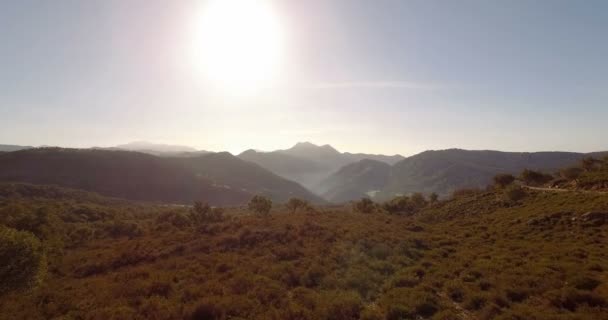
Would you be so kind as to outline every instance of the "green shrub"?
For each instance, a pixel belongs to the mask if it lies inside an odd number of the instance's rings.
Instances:
[[[376,205],[371,199],[367,198],[363,198],[360,200],[355,202],[353,205],[354,210],[357,212],[368,214],[376,212],[377,208]]]
[[[310,204],[306,201],[298,198],[290,198],[286,204],[286,206],[292,213],[296,213],[298,209],[303,209],[310,208]]]
[[[583,172],[583,169],[578,167],[568,167],[570,168],[561,169],[559,173],[562,178],[569,180],[575,180],[579,178]]]
[[[513,175],[509,174],[499,174],[495,176],[494,175],[493,182],[494,180],[494,185],[500,188],[504,188],[508,186],[514,182],[515,181],[515,177]]]
[[[526,169],[520,174],[520,178],[525,184],[533,186],[541,185],[548,182],[552,180],[553,178],[551,175],[536,171]]]
[[[2,226],[0,226],[0,296],[9,292],[14,291],[28,289],[36,286],[41,283],[46,271],[46,256],[45,251],[41,243],[32,233],[20,231]]]
[[[269,198],[263,197],[265,196],[255,195],[250,201],[248,205],[248,209],[258,214],[265,215],[269,214],[270,211],[272,207],[272,202]]]
[[[525,189],[520,186],[513,185],[508,187],[503,191],[503,196],[506,201],[511,202],[515,202],[519,201],[523,199],[527,196]]]

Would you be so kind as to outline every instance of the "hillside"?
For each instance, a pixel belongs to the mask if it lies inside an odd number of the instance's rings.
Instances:
[[[282,201],[294,195],[313,201],[319,200],[298,185],[279,177],[256,166],[250,166],[235,157],[222,155],[223,160],[215,161],[214,155],[207,160],[205,156],[190,158],[163,158],[137,152],[98,150],[43,148],[0,154],[0,181],[22,182],[37,184],[51,184],[97,192],[109,196],[135,200],[190,204],[197,200],[204,200],[216,205],[235,205],[244,204],[257,192],[271,196],[276,201]],[[234,175],[220,174],[233,171]]]
[[[455,149],[436,151],[429,151],[413,156],[401,161],[393,166],[390,180],[384,191],[389,194],[398,193],[422,192],[426,193],[435,192],[442,195],[446,195],[457,189],[475,187],[480,188],[489,184],[493,176],[499,173],[508,173],[517,174],[524,169],[540,170],[547,172],[553,172],[563,167],[577,163],[586,154],[565,152],[538,152],[530,153],[487,151],[474,151]]]
[[[229,186],[237,186],[243,191],[253,194],[265,195],[278,202],[285,202],[290,198],[295,197],[318,203],[326,202],[297,183],[284,178],[271,172],[252,162],[245,161],[226,152],[222,152],[196,157],[189,157],[173,158],[172,160],[191,170],[199,177],[212,181],[216,184],[223,184]]]
[[[259,152],[252,150],[248,150],[238,155],[238,157],[244,160],[255,163],[274,173],[290,180],[295,181],[310,189],[316,186],[317,183],[331,173],[331,169],[315,161],[308,159],[281,153],[271,152]]]
[[[455,190],[465,188],[482,188],[489,184],[494,176],[500,173],[518,174],[524,169],[539,170],[552,173],[560,168],[575,164],[586,156],[602,156],[604,153],[593,153],[589,154],[565,152],[540,152],[528,153],[450,149],[449,150],[427,151],[404,159],[394,164],[387,180],[384,171],[379,171],[376,177],[372,178],[373,173],[356,188],[360,190],[366,190],[365,181],[373,180],[378,181],[387,181],[385,185],[377,188],[382,191],[376,195],[377,200],[386,200],[400,194],[407,194],[418,192],[429,194],[434,192],[442,196],[448,195]],[[331,190],[335,193],[348,194],[354,187],[353,181],[357,181],[358,172],[350,170],[345,170],[339,179],[325,179],[320,186],[320,190]],[[343,198],[347,200],[353,200],[358,198]],[[343,176],[350,173],[353,177]],[[340,181],[346,182],[340,186]]]
[[[4,185],[0,185],[0,225],[32,231],[48,249],[48,271],[41,285],[24,292],[12,292],[0,298],[0,318],[23,319],[75,318],[82,319],[323,319],[341,320],[362,319],[424,319],[447,320],[498,319],[608,319],[608,257],[605,253],[608,235],[608,199],[607,195],[585,192],[528,192],[522,200],[505,201],[501,190],[470,194],[432,204],[411,215],[354,212],[348,207],[319,208],[293,213],[278,206],[269,216],[236,213],[228,209],[220,219],[200,223],[189,209],[125,203],[89,203],[86,197],[55,199],[55,194],[68,192],[36,190],[38,186],[22,186],[19,195],[2,198]],[[40,212],[45,212],[45,219],[39,220]],[[38,194],[34,199],[26,194]]]
[[[378,161],[366,159],[345,166],[340,169],[328,177],[320,183],[320,190],[323,197],[331,202],[340,203],[372,195],[385,187],[388,181],[390,174],[391,166],[386,163]]]
[[[246,151],[239,155],[240,158],[256,163],[274,173],[299,183],[318,194],[322,194],[326,188],[321,187],[319,183],[330,175],[344,166],[365,159],[369,159],[392,164],[404,158],[398,155],[391,156],[357,153],[342,153],[329,145],[318,146],[309,142],[301,142],[288,149],[269,152],[259,152],[252,150]]]

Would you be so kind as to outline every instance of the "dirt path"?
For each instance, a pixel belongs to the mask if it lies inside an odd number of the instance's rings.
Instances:
[[[552,188],[535,187],[523,185],[522,187],[527,189],[532,190],[547,192],[557,192],[555,193],[572,192],[590,193],[595,194],[608,194],[608,191],[604,191],[584,190],[579,190]]]

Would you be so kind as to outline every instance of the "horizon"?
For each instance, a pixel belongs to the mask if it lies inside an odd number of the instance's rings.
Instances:
[[[95,145],[89,146],[70,146],[49,144],[39,145],[26,145],[10,143],[0,143],[0,145],[40,148],[54,148],[77,149],[106,149],[117,148],[126,151],[130,150],[125,146],[133,144],[149,144],[153,147],[169,147],[192,148],[192,151],[183,151],[184,152],[196,152],[205,151],[213,153],[219,153],[226,152],[231,154],[237,156],[247,151],[253,151],[263,153],[269,153],[286,150],[293,148],[300,144],[310,144],[316,147],[323,147],[328,146],[340,153],[361,154],[392,156],[400,156],[406,158],[427,152],[453,150],[474,151],[491,151],[509,153],[539,153],[562,152],[578,153],[583,154],[608,152],[608,149],[600,149],[591,151],[561,150],[539,150],[529,151],[513,150],[491,149],[470,149],[455,147],[450,147],[442,149],[428,149],[410,154],[394,153],[373,153],[362,151],[361,152],[341,149],[329,144],[317,143],[309,141],[298,141],[286,147],[269,150],[264,150],[253,147],[238,151],[232,151],[224,149],[212,150],[199,148],[195,146],[140,140],[135,140],[124,143],[120,143],[113,145],[99,146]],[[145,150],[143,149],[133,149],[133,151]],[[175,151],[178,153],[182,151]]]
[[[20,145],[57,145],[68,147],[114,146],[133,139],[191,146],[201,150],[226,151],[236,154],[252,148],[268,151],[290,148],[296,141],[310,141],[357,153],[413,155],[428,150],[452,149],[533,152],[544,150],[591,152],[606,150],[608,134],[603,120],[608,119],[608,61],[608,43],[602,40],[608,27],[608,2],[597,0],[580,3],[568,1],[515,1],[495,3],[473,0],[451,3],[420,1],[313,0],[304,2],[269,0],[193,0],[176,3],[136,0],[127,3],[117,0],[78,2],[63,0],[41,3],[29,0],[0,3],[0,123],[0,138],[8,143]]]

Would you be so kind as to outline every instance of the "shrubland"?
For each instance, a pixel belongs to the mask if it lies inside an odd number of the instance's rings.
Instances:
[[[0,318],[13,319],[365,319],[608,319],[608,195],[600,192],[580,191],[551,192],[529,189],[510,177],[502,177],[493,188],[457,190],[451,198],[441,199],[420,194],[404,195],[383,204],[364,199],[351,205],[315,207],[295,198],[286,205],[273,203],[264,197],[255,197],[247,207],[215,208],[201,201],[191,206],[163,206],[117,200],[72,190],[26,185],[0,185],[0,224],[32,249],[23,252],[34,254],[25,261],[30,271],[22,287],[9,287],[0,293]],[[578,181],[602,171],[600,164],[594,164]],[[527,173],[544,181],[547,176]]]

